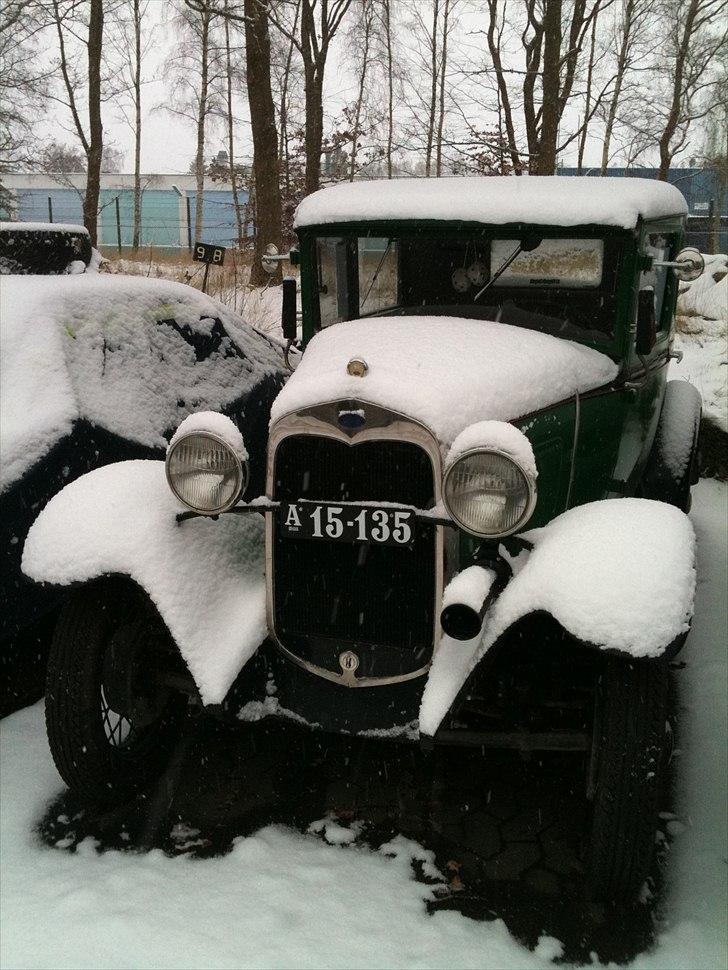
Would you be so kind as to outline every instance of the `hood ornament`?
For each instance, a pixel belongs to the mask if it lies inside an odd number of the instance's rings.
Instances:
[[[350,359],[347,365],[347,372],[350,376],[361,377],[365,377],[369,370],[367,362],[364,359],[355,357]]]

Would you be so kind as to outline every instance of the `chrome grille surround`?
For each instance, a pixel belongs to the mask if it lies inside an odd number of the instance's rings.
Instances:
[[[347,399],[317,405],[294,412],[279,419],[271,429],[268,444],[266,475],[266,495],[270,500],[274,498],[276,452],[281,442],[289,436],[306,434],[327,437],[352,446],[361,442],[383,440],[408,442],[419,446],[428,456],[432,464],[435,505],[442,501],[442,454],[437,440],[425,426],[408,417],[363,401]],[[435,565],[433,642],[429,661],[417,670],[396,676],[356,678],[350,671],[339,674],[314,664],[296,655],[281,643],[275,630],[275,573],[274,550],[275,522],[274,514],[267,514],[265,532],[266,554],[266,609],[268,630],[276,645],[288,659],[317,676],[347,687],[372,687],[404,682],[422,676],[429,668],[441,637],[440,616],[444,582],[444,527],[435,525]],[[354,430],[341,428],[337,423],[340,410],[365,410],[366,426]]]

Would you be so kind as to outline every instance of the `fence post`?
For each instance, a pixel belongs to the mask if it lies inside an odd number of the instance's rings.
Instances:
[[[188,248],[190,255],[192,252],[192,243],[191,220],[191,213],[190,200],[189,195],[186,195],[185,198],[186,203],[187,229]]]
[[[119,255],[121,255],[122,249],[122,242],[120,220],[120,209],[119,198],[118,194],[115,198],[116,226],[117,226],[117,246]]]
[[[49,194],[48,199],[48,204],[49,222],[52,224],[54,220],[53,219],[52,198]]]

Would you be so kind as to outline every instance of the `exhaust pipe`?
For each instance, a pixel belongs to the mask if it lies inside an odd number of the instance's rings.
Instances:
[[[454,577],[445,589],[440,622],[444,633],[453,639],[464,641],[473,639],[480,634],[485,616],[493,603],[505,586],[511,574],[510,566],[504,561],[488,563],[488,567],[477,565],[470,566]]]

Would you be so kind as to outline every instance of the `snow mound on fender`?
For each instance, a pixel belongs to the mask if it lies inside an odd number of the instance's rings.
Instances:
[[[404,316],[364,319],[338,324],[320,332],[311,341],[297,369],[274,402],[271,413],[271,423],[298,409],[340,399],[353,399],[395,410],[427,425],[442,442],[449,444],[468,426],[485,418],[507,422],[572,396],[602,386],[615,378],[619,369],[611,359],[591,348],[546,334],[500,323],[461,318]],[[365,359],[370,369],[364,378],[348,375],[346,367],[352,356]]]
[[[521,430],[505,422],[491,421],[482,421],[469,426],[460,433],[452,444],[445,461],[445,469],[451,467],[459,457],[470,450],[481,449],[488,450],[492,449],[507,454],[517,461],[525,472],[536,479],[538,473],[532,446],[529,440]]]
[[[225,415],[210,411],[202,411],[189,415],[179,426],[170,440],[167,452],[183,436],[197,432],[208,432],[216,435],[224,441],[244,462],[249,456],[244,444],[243,436],[232,420]]]
[[[444,636],[436,653],[421,702],[420,731],[433,736],[470,672],[496,640],[513,624],[533,611],[548,611],[575,639],[637,658],[661,656],[670,643],[689,629],[695,592],[695,536],[689,517],[671,505],[645,499],[625,498],[595,502],[569,510],[543,528],[527,534],[535,548],[496,601],[485,622],[481,636],[464,644]]]
[[[240,670],[266,636],[263,531],[263,518],[257,514],[221,516],[217,522],[202,517],[177,524],[176,515],[181,509],[167,485],[163,461],[131,461],[104,466],[74,481],[54,497],[34,522],[24,546],[22,569],[33,580],[62,585],[83,582],[105,574],[127,574],[147,592],[156,605],[193,676],[205,704],[220,703]]]
[[[0,489],[17,480],[71,429],[74,420],[85,419],[119,436],[149,447],[166,448],[165,432],[177,426],[186,415],[201,408],[221,410],[253,388],[266,374],[281,374],[281,359],[269,342],[221,304],[189,286],[169,281],[98,274],[58,277],[7,276],[0,282],[0,338],[3,350],[0,365],[0,441],[3,456]]]

